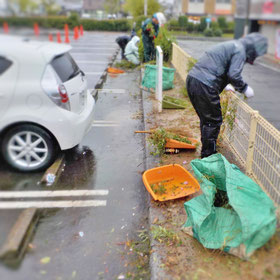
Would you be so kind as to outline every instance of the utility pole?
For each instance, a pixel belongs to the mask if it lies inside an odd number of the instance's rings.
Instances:
[[[249,31],[249,22],[250,8],[251,0],[247,0],[246,11],[246,23],[244,31],[244,34],[245,36],[248,35]]]
[[[147,4],[148,0],[144,0],[144,16],[147,16],[148,4],[148,2]]]

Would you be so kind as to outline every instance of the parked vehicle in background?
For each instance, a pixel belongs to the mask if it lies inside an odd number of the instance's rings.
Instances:
[[[0,35],[0,58],[0,142],[2,156],[11,167],[24,172],[37,171],[45,169],[54,161],[58,151],[72,148],[79,144],[92,125],[95,101],[88,89],[85,75],[79,68],[69,53],[71,47],[67,45],[45,42],[38,42],[5,35]]]

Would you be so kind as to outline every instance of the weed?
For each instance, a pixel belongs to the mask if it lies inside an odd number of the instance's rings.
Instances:
[[[156,184],[152,184],[151,187],[154,193],[157,194],[161,195],[166,194],[167,191],[164,185],[160,183]]]
[[[168,244],[166,245],[173,245],[175,244],[179,246],[181,244],[182,244],[181,240],[177,234],[176,233],[161,226],[153,226],[152,225],[151,230],[152,237],[160,243],[165,242]]]
[[[125,60],[121,60],[120,62],[116,62],[114,66],[117,68],[119,68],[129,70],[135,69],[135,68],[139,66],[129,61]]]
[[[161,156],[163,155],[165,151],[166,139],[171,139],[186,143],[191,144],[193,143],[186,137],[184,137],[177,135],[177,134],[166,131],[164,128],[158,128],[151,134],[148,140],[151,145],[153,145],[155,151],[151,154],[155,155],[159,155]]]
[[[190,71],[194,66],[197,62],[197,60],[193,58],[189,58],[187,65],[187,72],[191,72]]]
[[[186,87],[182,87],[180,90],[180,92],[181,94],[189,99],[188,93]]]
[[[237,102],[232,100],[232,99],[229,94],[228,95],[225,91],[221,94],[220,99],[222,113],[223,123],[220,134],[219,138],[221,139],[226,127],[230,130],[230,133],[233,130],[235,122],[237,109]]]

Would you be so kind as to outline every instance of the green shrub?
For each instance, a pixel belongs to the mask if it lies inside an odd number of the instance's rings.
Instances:
[[[186,16],[179,16],[178,21],[179,26],[183,29],[186,29],[188,24],[188,17]]]
[[[221,29],[217,29],[213,31],[214,35],[214,36],[219,37],[220,37],[224,34],[223,33]]]
[[[143,16],[139,16],[135,18],[134,19],[134,20],[136,23],[135,31],[138,32],[138,30],[140,30],[142,26],[142,23],[149,17]]]
[[[210,28],[214,30],[219,29],[219,25],[218,22],[214,21],[212,21],[210,25]]]
[[[74,27],[80,25],[80,19],[78,14],[76,13],[70,13],[72,14],[68,17],[67,22],[69,26],[70,27]]]
[[[65,23],[69,23],[68,24],[71,29],[77,25],[82,24],[85,30],[90,30],[113,31],[128,31],[131,29],[131,25],[129,21],[125,19],[115,20],[101,20],[83,19],[79,19],[75,14],[68,17],[63,16],[45,17],[28,17],[24,18],[14,17],[0,18],[0,24],[3,24],[4,21],[8,22],[9,26],[13,26],[32,27],[36,21],[40,27],[47,28],[52,28],[63,29]]]
[[[181,28],[178,21],[175,19],[171,19],[167,24],[168,30],[180,30]]]
[[[219,27],[223,30],[228,28],[228,25],[225,17],[221,16],[219,18],[218,16],[218,21]]]
[[[162,48],[163,54],[163,58],[164,62],[168,62],[171,60],[172,56],[172,43],[176,41],[175,40],[171,35],[165,27],[161,28],[157,37],[154,41],[154,45],[156,46],[160,46]],[[140,38],[141,38],[138,47],[139,55],[139,59],[142,63],[144,60],[144,48],[142,40],[141,31],[139,30],[137,34]]]
[[[205,29],[203,33],[205,35],[203,36],[209,37],[213,37],[214,35],[213,30],[210,28],[206,28],[208,29]]]
[[[195,27],[194,23],[190,22],[188,22],[187,27],[188,28],[186,28],[189,33],[190,31],[190,33],[194,31]]]
[[[222,31],[225,33],[234,33],[235,27],[235,22],[229,22],[227,23],[228,27]]]
[[[206,17],[201,17],[200,22],[200,24],[198,26],[198,31],[203,32],[204,32],[204,31],[207,27]]]
[[[159,34],[158,35],[154,42],[155,44],[155,46],[159,46],[162,48],[163,54],[163,59],[165,62],[169,62],[171,60],[172,56],[172,43],[176,41],[175,40],[171,35],[166,28],[160,28]]]

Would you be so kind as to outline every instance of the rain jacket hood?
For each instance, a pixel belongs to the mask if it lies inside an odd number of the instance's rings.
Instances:
[[[198,61],[188,75],[198,80],[207,86],[215,90],[217,94],[221,93],[227,84],[231,84],[238,91],[244,93],[248,86],[244,81],[241,75],[245,62],[253,63],[256,57],[263,55],[267,52],[267,46],[268,48],[267,40],[264,36],[258,33],[252,33],[245,37],[238,40],[233,40],[221,43],[208,50]]]
[[[258,57],[263,55],[267,53],[268,45],[268,39],[259,33],[252,33],[248,35],[241,39],[239,39],[244,46],[246,51],[246,62],[253,64],[254,60]]]

